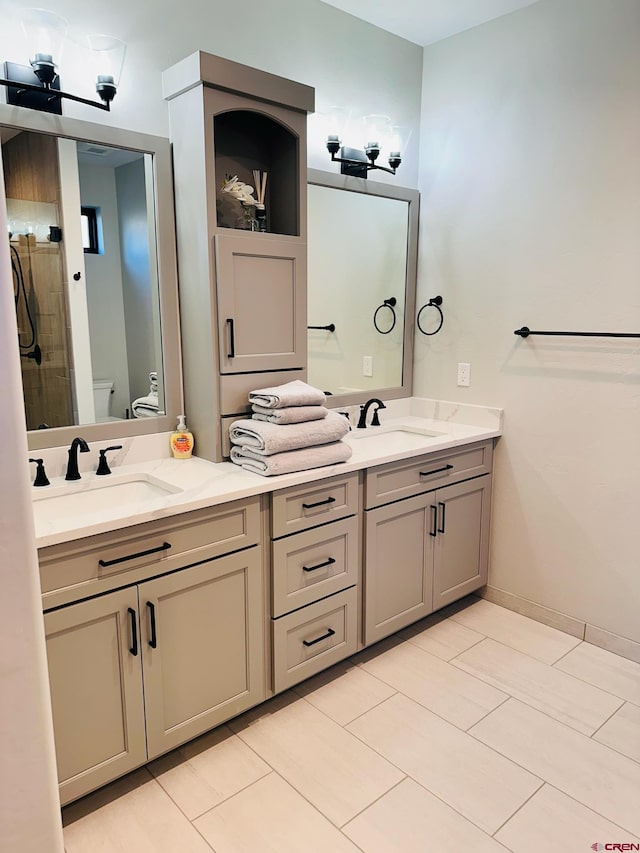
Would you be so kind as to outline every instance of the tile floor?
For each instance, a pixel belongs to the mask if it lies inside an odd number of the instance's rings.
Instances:
[[[640,665],[483,600],[470,597],[361,653],[63,810],[66,853],[299,853],[357,851],[368,853],[460,853],[561,851],[583,853],[613,844],[640,845]]]

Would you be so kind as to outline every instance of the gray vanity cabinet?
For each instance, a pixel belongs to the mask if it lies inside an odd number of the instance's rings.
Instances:
[[[430,511],[436,518],[435,537],[430,536],[434,545],[433,600],[434,611],[474,591],[487,583],[491,490],[491,475],[486,476],[447,487],[436,492],[430,505],[438,509]]]
[[[420,460],[412,460],[380,466],[367,472],[365,524],[365,570],[364,643],[369,645],[481,587],[487,583],[491,488],[492,442],[484,442],[449,454],[443,453]],[[391,494],[398,499],[389,501]]]
[[[263,671],[264,666],[260,552],[257,547],[150,581],[139,585],[142,665],[145,698],[148,759],[152,758],[200,734],[256,704],[264,698]]]
[[[42,549],[40,567],[44,615],[61,803],[65,804],[189,740],[261,702],[266,696],[264,570],[260,540],[260,498],[252,498]]]
[[[371,510],[365,515],[365,600],[364,609],[365,646],[374,643],[432,612],[433,546],[428,536],[431,501],[428,496],[419,496]]]
[[[248,391],[306,377],[307,353],[306,263],[307,113],[314,110],[314,90],[307,86],[199,51],[168,70],[163,74],[164,92],[169,104],[174,170],[186,417],[195,434],[198,456],[220,462],[226,454],[224,438],[231,418],[248,412]],[[255,188],[254,170],[266,175],[266,233],[252,230],[252,210],[221,188],[229,176]]]
[[[282,490],[272,495],[271,531],[272,597],[272,667],[274,692],[282,691],[354,653],[358,645],[358,612],[360,604],[359,479],[356,472]]]
[[[140,670],[137,631],[138,598],[135,588],[129,588],[47,613],[44,617],[60,796],[63,805],[131,770],[146,761],[145,726],[143,688]]]
[[[216,276],[225,286],[218,289],[219,345],[220,370],[222,374],[282,369],[304,369],[306,362],[306,249],[299,243],[285,240],[271,241],[262,240],[256,235],[242,236],[218,234],[216,238]]]

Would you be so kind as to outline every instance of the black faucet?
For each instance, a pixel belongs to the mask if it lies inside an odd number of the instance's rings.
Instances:
[[[44,463],[42,458],[29,458],[29,462],[37,464],[36,476],[33,485],[37,487],[46,486],[50,485],[50,481],[47,477],[44,467]]]
[[[371,422],[371,426],[380,426],[380,422],[378,416],[378,410],[386,408],[385,404],[378,398],[370,398],[360,409],[360,415],[357,427],[359,429],[363,429],[367,427],[366,418],[370,407],[375,404],[376,406]]]
[[[80,474],[78,468],[78,449],[84,453],[89,452],[89,447],[86,441],[80,437],[74,438],[68,451],[68,456],[69,456],[65,480],[75,480],[80,479]]]
[[[107,475],[112,474],[106,459],[106,453],[122,449],[122,445],[117,445],[104,448],[99,450],[99,463],[96,472],[97,475]]]

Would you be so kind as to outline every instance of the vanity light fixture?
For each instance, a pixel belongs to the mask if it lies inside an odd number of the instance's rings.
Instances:
[[[4,62],[4,77],[0,79],[0,85],[7,87],[7,104],[62,115],[62,100],[66,99],[108,111],[118,87],[126,53],[125,43],[113,37],[105,35],[91,35],[86,37],[86,44],[96,76],[96,91],[101,101],[92,100],[61,90],[57,64],[61,57],[66,38],[68,25],[65,19],[53,12],[43,9],[28,9],[25,14],[21,24],[30,48],[30,64],[26,66],[8,61]]]
[[[350,113],[343,108],[333,107],[326,116],[327,132],[326,146],[331,156],[331,161],[341,163],[341,174],[363,178],[367,178],[369,171],[380,170],[394,175],[402,160],[402,154],[406,147],[410,133],[406,128],[393,124],[388,116],[374,114],[365,116],[362,120],[362,129],[364,140],[363,149],[344,147],[342,143]],[[383,150],[388,158],[388,167],[380,165],[376,162]]]

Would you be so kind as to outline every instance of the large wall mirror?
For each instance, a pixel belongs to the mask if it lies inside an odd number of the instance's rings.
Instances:
[[[0,139],[8,221],[11,263],[29,444],[31,449],[61,445],[78,433],[90,440],[165,431],[173,428],[181,397],[175,244],[169,143],[164,139],[0,105]]]
[[[412,391],[413,321],[415,306],[419,195],[417,191],[310,169],[308,177],[308,382],[332,394],[342,406],[363,402],[373,395],[388,399],[410,396]]]

